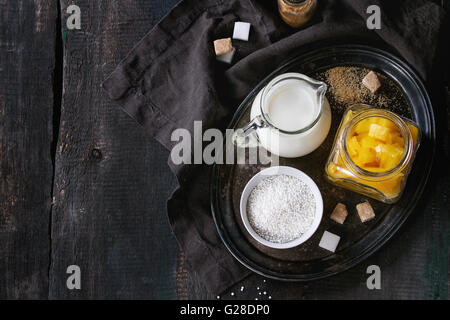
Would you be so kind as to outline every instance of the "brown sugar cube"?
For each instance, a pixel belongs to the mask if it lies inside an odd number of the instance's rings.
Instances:
[[[363,223],[373,219],[374,217],[375,219],[375,214],[373,209],[369,202],[368,201],[364,201],[366,202],[361,203],[356,206],[357,211],[360,218]]]
[[[381,86],[381,84],[375,72],[371,71],[364,77],[364,78],[362,81],[363,85],[367,88],[373,93],[375,93]]]
[[[220,56],[228,53],[232,51],[232,43],[231,38],[226,38],[222,39],[218,39],[214,41],[214,45],[216,56]]]
[[[341,203],[338,203],[334,209],[330,217],[332,220],[340,224],[343,224],[348,214],[347,209],[345,205]]]

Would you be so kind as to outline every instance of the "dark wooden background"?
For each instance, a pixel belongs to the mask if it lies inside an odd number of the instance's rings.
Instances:
[[[106,97],[99,85],[132,47],[176,4],[177,0],[90,1],[86,0],[0,0],[0,298],[53,299],[135,299],[216,299],[216,294],[207,292],[204,285],[195,274],[188,273],[184,257],[171,233],[165,211],[166,200],[177,183],[166,163],[168,152],[146,134],[141,128]],[[433,179],[418,209],[388,244],[362,264],[338,276],[306,284],[283,283],[252,275],[222,295],[222,299],[260,298],[289,299],[449,299],[449,152],[448,109],[442,104],[437,106],[446,123],[441,127],[438,156]],[[366,267],[373,264],[379,265],[382,272],[382,290],[369,291],[366,287]],[[73,264],[80,265],[82,272],[82,290],[66,289],[66,268]],[[66,26],[66,7],[75,3],[81,8],[82,30],[68,30]],[[448,1],[436,0],[441,5],[448,6]]]

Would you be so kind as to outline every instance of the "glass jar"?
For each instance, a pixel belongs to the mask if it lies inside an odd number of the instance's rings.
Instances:
[[[333,147],[325,167],[326,176],[334,184],[386,203],[394,203],[400,198],[413,163],[414,158],[420,143],[420,130],[414,122],[399,116],[392,112],[360,104],[352,106],[345,112],[334,141]],[[391,162],[389,167],[375,166],[370,163],[366,166],[359,160],[366,158],[365,151],[370,151],[369,157],[375,157],[375,163],[381,163],[380,157],[390,160],[397,156],[398,162]],[[365,131],[365,137],[371,138],[358,142],[357,130]],[[384,144],[383,137],[376,136],[378,133],[384,135],[389,143]],[[376,123],[384,124],[386,128]],[[389,125],[392,131],[389,133]]]
[[[281,16],[284,21],[289,25],[294,28],[298,28],[304,25],[311,19],[315,12],[317,7],[317,0],[278,0],[278,8]]]

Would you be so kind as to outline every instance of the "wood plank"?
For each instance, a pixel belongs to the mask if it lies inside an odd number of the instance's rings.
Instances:
[[[73,1],[61,1],[62,33],[64,37],[64,91],[61,112],[61,124],[56,157],[56,169],[54,191],[55,203],[53,211],[52,240],[52,264],[50,272],[50,298],[148,299],[172,298],[174,294],[174,279],[176,266],[177,244],[171,233],[166,213],[166,201],[177,182],[166,164],[168,153],[104,94],[100,85],[132,47],[144,36],[163,14],[162,9],[171,6],[176,1],[162,1],[132,0],[124,2],[79,0],[75,3],[81,8],[81,30],[67,30],[65,20],[68,16],[65,9]],[[70,290],[66,289],[67,267],[74,264],[81,268],[81,290]]]
[[[55,68],[55,36],[57,11],[55,2],[50,0],[18,0],[14,1],[0,1],[0,244],[0,299],[44,299],[48,297],[49,240],[49,221],[51,206],[51,194],[53,167],[51,158],[53,105],[52,73]]]

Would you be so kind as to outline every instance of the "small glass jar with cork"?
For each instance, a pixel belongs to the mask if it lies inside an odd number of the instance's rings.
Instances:
[[[292,27],[299,28],[303,26],[310,21],[314,14],[317,8],[317,0],[278,0],[278,8],[283,21]]]

